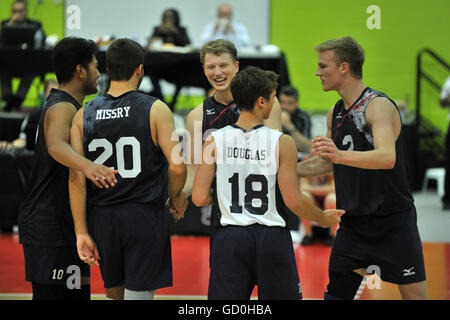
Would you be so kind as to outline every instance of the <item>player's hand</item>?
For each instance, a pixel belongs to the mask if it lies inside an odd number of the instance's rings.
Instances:
[[[329,138],[319,136],[314,139],[313,138],[311,149],[311,154],[318,155],[322,157],[330,159],[333,163],[339,163],[339,161],[341,157],[341,152],[336,146],[333,140]]]
[[[98,250],[96,245],[92,238],[87,234],[80,234],[82,235],[77,235],[77,251],[79,256],[81,260],[90,265],[94,265],[98,266],[99,265],[98,260],[100,260],[100,258]]]
[[[328,228],[333,226],[341,221],[340,217],[346,212],[344,210],[336,209],[326,209],[328,210],[324,210],[324,214],[321,219],[316,222],[323,228]]]
[[[109,188],[109,186],[114,187],[117,182],[115,175],[118,171],[109,168],[103,165],[97,164],[92,162],[87,168],[83,170],[84,175],[96,185],[97,187],[101,188],[106,187],[104,188]]]
[[[188,203],[187,200],[186,194],[182,191],[178,196],[174,196],[170,197],[166,205],[173,217],[176,222],[184,217],[184,213],[187,208]]]

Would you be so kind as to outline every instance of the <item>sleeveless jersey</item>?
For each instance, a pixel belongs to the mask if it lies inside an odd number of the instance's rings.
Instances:
[[[396,143],[396,162],[393,169],[375,170],[362,169],[338,164],[333,164],[336,191],[337,207],[346,210],[346,215],[360,216],[373,214],[380,215],[388,215],[409,209],[413,204],[413,198],[409,188],[404,136],[402,129]],[[336,146],[340,150],[368,151],[374,149],[373,136],[365,118],[366,109],[370,101],[377,97],[386,97],[397,107],[395,103],[385,94],[367,87],[351,107],[346,111],[343,101],[339,99],[334,108],[332,122],[332,138]]]
[[[278,154],[276,150],[281,133],[261,125],[247,131],[235,125],[230,125],[212,133],[216,146],[216,171],[214,191],[215,197],[212,213],[217,216],[213,220],[217,225],[224,226],[230,225],[247,226],[255,223],[270,226],[286,227],[286,220],[282,200],[277,181],[278,163]]]
[[[223,105],[215,100],[214,96],[210,96],[205,99],[203,103],[203,114],[202,127],[203,141],[205,141],[208,135],[215,130],[223,128],[228,125],[234,124],[239,118],[240,111],[234,101],[227,105]]]
[[[18,217],[19,233],[20,243],[27,245],[44,246],[66,246],[75,244],[75,237],[72,217],[70,207],[68,191],[68,168],[64,166],[51,157],[48,151],[44,134],[44,120],[47,112],[54,104],[65,102],[72,104],[77,110],[82,107],[71,95],[64,91],[53,88],[42,110],[38,127],[36,144],[34,154],[34,159],[33,168],[27,185],[25,197],[20,209]]]
[[[154,145],[151,135],[150,120],[150,111],[156,98],[147,95],[136,91],[130,91],[117,97],[108,95],[96,97],[87,103],[84,109],[83,120],[84,152],[87,158],[96,163],[118,170],[116,186],[109,188],[98,189],[91,181],[87,181],[87,197],[90,205],[99,206],[106,206],[128,202],[163,202],[167,196],[167,162],[160,148]]]

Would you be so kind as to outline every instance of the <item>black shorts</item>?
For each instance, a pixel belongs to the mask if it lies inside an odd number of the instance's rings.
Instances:
[[[90,266],[79,259],[79,258],[76,248],[72,247],[53,247],[33,246],[24,244],[23,247],[25,262],[25,275],[26,281],[43,284],[67,286],[72,289],[79,281],[73,277],[87,278],[90,277]]]
[[[343,215],[336,237],[330,258],[329,272],[344,272],[362,268],[369,269],[378,274],[383,281],[399,284],[410,284],[426,280],[422,246],[417,226],[417,219],[416,210],[414,206],[406,211],[386,216],[375,215],[359,217]]]
[[[100,258],[99,264],[105,288],[124,286],[128,289],[137,291],[154,290],[172,285],[172,269],[171,246],[168,222],[168,214],[164,207],[156,207],[150,204],[142,203],[130,203],[104,207],[92,207],[90,212],[92,227],[92,236],[98,247]]]
[[[249,299],[254,286],[258,284],[258,299],[273,299],[296,300],[302,299],[301,289],[290,232],[288,228],[272,227],[256,224],[248,226],[231,226],[212,228],[214,234],[212,238],[210,264],[211,269],[208,293],[208,299],[215,300],[244,300]]]

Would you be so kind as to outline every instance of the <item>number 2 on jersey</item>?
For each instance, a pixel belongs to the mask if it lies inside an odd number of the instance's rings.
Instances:
[[[141,165],[140,142],[134,137],[121,137],[115,144],[117,165],[118,167],[117,169],[122,178],[135,178],[141,171]],[[97,158],[93,163],[101,164],[105,163],[113,154],[113,144],[103,137],[99,139],[94,139],[89,143],[88,148],[88,152],[94,152],[99,148],[103,148],[104,150]],[[132,151],[132,169],[125,169],[125,161],[124,150],[125,146],[130,146]],[[116,168],[112,168],[113,170]]]
[[[263,175],[255,174],[251,174],[246,177],[245,182],[245,187],[244,208],[252,214],[259,215],[263,215],[267,212],[268,208],[268,183],[267,178]],[[228,180],[231,185],[232,204],[230,207],[230,212],[235,213],[242,214],[242,207],[239,203],[239,173],[234,173],[232,177]],[[253,199],[257,199],[261,200],[261,206],[257,207],[253,206]],[[253,190],[253,183],[260,183],[261,187],[261,190]]]

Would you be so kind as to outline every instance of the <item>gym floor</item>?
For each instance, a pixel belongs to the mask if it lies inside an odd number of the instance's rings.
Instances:
[[[433,191],[414,194],[418,216],[418,225],[423,245],[428,287],[430,298],[434,300],[450,300],[450,211],[443,211],[438,195]],[[204,236],[172,236],[173,273],[173,287],[165,288],[157,291],[155,299],[206,299],[207,294],[209,271],[209,238]],[[24,280],[24,262],[22,248],[18,241],[18,234],[0,234],[0,300],[26,300],[31,299],[31,285]],[[301,246],[295,242],[294,246],[304,299],[322,299],[324,291],[328,282],[328,260],[332,248],[321,242],[308,246]],[[381,282],[378,290],[375,286],[366,285],[361,287],[357,298],[363,300],[396,300],[401,299],[397,286],[386,282]],[[91,267],[91,273],[92,299],[104,299],[104,291],[100,273],[98,267]],[[253,298],[258,298],[254,289]]]

